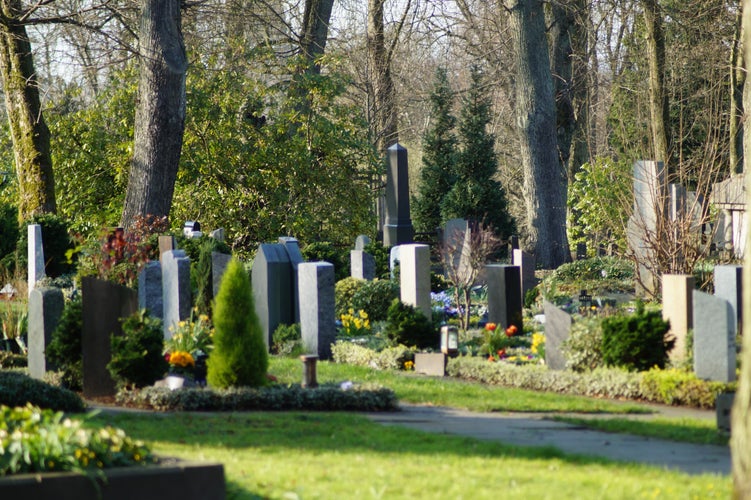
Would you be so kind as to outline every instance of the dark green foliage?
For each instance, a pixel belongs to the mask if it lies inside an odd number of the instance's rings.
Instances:
[[[11,351],[3,350],[0,353],[0,369],[21,368],[27,367],[27,356],[24,354],[19,354]]]
[[[376,267],[375,272],[376,277],[383,279],[390,279],[390,248],[384,247],[380,242],[372,242],[365,246],[365,252],[366,252],[374,257]]]
[[[83,381],[82,360],[82,301],[79,297],[67,302],[57,327],[53,333],[50,343],[46,349],[46,360],[52,369],[61,372],[61,382],[64,387],[73,390],[81,390]]]
[[[308,244],[301,248],[301,252],[305,260],[310,262],[323,261],[333,264],[335,273],[335,278],[337,281],[345,278],[350,275],[349,248],[337,248],[332,242],[315,242]]]
[[[24,406],[28,403],[41,408],[67,412],[85,412],[85,404],[77,394],[67,389],[56,387],[41,381],[33,379],[22,373],[10,371],[0,371],[0,405],[15,407]]]
[[[302,344],[301,328],[299,323],[295,323],[290,325],[280,324],[272,335],[272,343],[271,350],[273,354],[284,356],[293,356],[303,354],[304,348]]]
[[[351,302],[351,307],[357,311],[362,310],[366,312],[371,322],[382,321],[387,319],[389,309],[394,299],[399,298],[399,286],[394,280],[379,279],[367,281],[353,294]]]
[[[8,203],[0,202],[0,235],[3,235],[0,239],[0,262],[7,256],[12,255],[15,251],[17,242],[19,238],[19,229],[17,217],[17,207]]]
[[[430,112],[431,122],[423,138],[423,150],[422,165],[417,187],[417,195],[411,199],[411,215],[416,232],[421,233],[433,233],[446,222],[441,216],[441,201],[454,183],[454,172],[457,159],[457,141],[453,131],[456,120],[452,114],[452,106],[454,94],[450,87],[446,68],[439,68],[436,73],[434,85],[430,95],[431,108]]]
[[[634,286],[634,268],[632,262],[614,257],[594,257],[594,258],[579,260],[562,265],[547,277],[546,277],[541,285],[543,295],[549,297],[553,291],[567,295],[578,295],[581,289],[587,290],[590,295],[595,295],[599,293],[612,291],[633,292]]]
[[[461,150],[457,158],[454,182],[450,190],[443,198],[441,204],[441,214],[443,222],[456,217],[481,222],[492,227],[494,233],[502,238],[507,238],[516,232],[516,226],[508,211],[505,188],[495,179],[498,163],[494,149],[495,137],[486,130],[491,120],[491,103],[485,92],[482,72],[474,66],[471,73],[471,85],[463,100],[459,124],[459,140],[461,144]]]
[[[527,291],[524,296],[524,308],[530,309],[535,304],[540,293],[539,286],[535,286]]]
[[[430,276],[431,286],[430,291],[436,293],[448,290],[451,286],[450,282],[446,279],[444,275],[442,274],[435,273],[431,271]]]
[[[410,347],[414,346],[420,349],[425,348],[439,348],[439,337],[437,331],[432,323],[431,319],[427,318],[418,310],[412,306],[395,299],[388,310],[387,324],[384,331],[388,338],[395,344],[403,344]]]
[[[336,282],[335,287],[335,310],[336,318],[340,318],[341,315],[347,313],[350,308],[354,308],[352,305],[352,299],[354,295],[366,282],[366,280],[352,277],[348,277]]]
[[[160,319],[151,317],[145,310],[140,310],[124,320],[122,324],[123,335],[111,337],[111,360],[106,367],[119,387],[134,387],[139,388],[151,385],[164,376],[168,368],[168,364],[163,355],[164,348],[162,323]]]
[[[602,350],[603,345],[602,324],[602,320],[597,317],[582,317],[573,322],[570,333],[569,338],[564,341],[561,349],[566,359],[566,367],[574,371],[579,372],[589,371],[604,366]]]
[[[666,335],[670,327],[669,322],[662,319],[660,311],[645,311],[640,302],[634,315],[626,316],[612,316],[604,319],[602,323],[602,346],[603,360],[606,365],[622,367],[631,371],[645,371],[655,367],[664,368],[668,359],[668,354],[675,344],[675,339]]]
[[[212,314],[213,284],[212,259],[212,252],[216,251],[216,241],[212,238],[208,238],[200,243],[198,258],[195,265],[191,265],[191,270],[194,277],[196,287],[195,302],[199,314],[204,314],[211,318]]]
[[[228,254],[232,253],[231,249],[227,244],[209,236],[205,235],[198,238],[190,238],[181,233],[174,235],[176,247],[185,251],[186,255],[191,259],[191,262],[197,262],[200,258],[204,245],[210,248],[209,253],[212,251]]]
[[[242,386],[259,387],[267,382],[268,357],[260,322],[255,311],[250,279],[241,262],[233,258],[228,265],[222,280],[214,305],[214,348],[208,361],[208,371],[207,380],[213,387],[222,388]]]
[[[314,389],[302,388],[298,385],[275,385],[256,389],[245,387],[225,389],[200,389],[192,388],[174,391],[164,388],[149,388],[139,391],[122,391],[117,395],[118,403],[161,411],[393,411],[398,409],[398,400],[392,390],[380,387],[356,386],[348,390],[342,390],[338,384],[324,384]]]
[[[46,275],[53,278],[73,272],[75,268],[74,264],[69,263],[66,253],[75,247],[69,235],[69,226],[67,222],[58,216],[50,214],[34,215],[29,221],[24,222],[20,231],[17,246],[17,252],[19,269],[25,272],[27,268],[28,254],[28,232],[25,228],[30,224],[39,224],[41,227],[44,257],[46,262],[45,269]]]

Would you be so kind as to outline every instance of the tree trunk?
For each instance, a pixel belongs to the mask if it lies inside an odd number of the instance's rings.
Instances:
[[[572,75],[571,98],[575,116],[575,122],[572,140],[573,141],[572,156],[569,163],[568,179],[571,183],[583,164],[590,162],[592,152],[594,133],[594,121],[590,119],[591,96],[596,93],[597,65],[597,56],[591,48],[590,39],[593,38],[591,22],[587,0],[574,0],[576,10],[580,13],[577,21],[572,24],[571,31],[572,61]],[[590,60],[592,64],[592,72],[588,71]]]
[[[648,80],[649,88],[649,101],[653,150],[655,155],[654,160],[663,161],[668,172],[670,172],[669,143],[669,115],[668,98],[665,88],[665,43],[663,30],[662,13],[658,0],[643,0],[644,16],[645,20],[649,74]]]
[[[306,0],[303,19],[302,36],[300,44],[301,51],[308,63],[308,71],[320,72],[320,68],[314,63],[318,58],[324,54],[327,41],[330,19],[333,7],[334,0]]]
[[[552,62],[552,74],[557,117],[556,124],[558,150],[561,166],[564,170],[568,172],[573,134],[576,127],[576,120],[572,103],[573,68],[571,31],[574,23],[574,14],[572,6],[567,3],[554,2],[551,7],[552,21],[550,31]]]
[[[369,81],[369,94],[368,98],[371,108],[369,115],[373,118],[373,124],[374,144],[378,152],[385,157],[387,148],[398,142],[397,116],[394,95],[395,91],[390,69],[390,56],[386,50],[384,32],[384,6],[385,0],[369,0],[368,5],[367,34],[367,44],[370,74]]]
[[[743,95],[746,77],[746,69],[747,65],[744,60],[743,35],[744,37],[742,19],[744,10],[742,2],[738,9],[733,43],[731,52],[730,85],[731,96],[729,129],[730,139],[729,158],[731,173],[739,173],[743,171],[744,156],[743,151],[743,139],[744,133],[743,118],[744,112]]]
[[[50,133],[42,114],[36,73],[34,67],[31,45],[24,25],[18,21],[21,10],[20,2],[16,0],[1,0],[0,6],[2,10],[0,22],[0,74],[2,78],[6,106],[13,146],[18,184],[18,213],[19,223],[27,220],[33,215],[41,213],[56,213],[56,206],[52,162],[50,152]]]
[[[169,216],[181,151],[185,120],[186,106],[185,84],[187,65],[187,59],[181,31],[180,0],[146,0],[143,9],[140,30],[140,69],[139,90],[134,129],[134,150],[122,218],[123,226],[128,227],[141,215]]]
[[[524,175],[524,193],[529,234],[526,245],[533,248],[537,261],[543,268],[552,269],[570,260],[566,229],[566,191],[567,187],[566,170],[561,168],[557,152],[556,125],[556,112],[545,28],[542,0],[505,0],[505,4],[511,13],[509,25],[518,69],[516,77],[516,105],[515,112],[520,138],[520,153]]]

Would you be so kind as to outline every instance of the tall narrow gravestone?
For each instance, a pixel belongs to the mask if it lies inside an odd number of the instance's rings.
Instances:
[[[430,292],[430,249],[428,245],[418,244],[410,244],[408,245],[400,245],[399,255],[400,259],[400,289],[401,301],[414,307],[430,319],[432,315]]]
[[[738,265],[719,265],[714,267],[714,295],[727,301],[733,311],[736,326],[735,331],[742,334],[742,321],[743,317],[742,313],[743,309],[742,304],[742,266]]]
[[[331,344],[335,342],[336,337],[334,295],[335,277],[333,264],[325,262],[306,262],[298,265],[298,282],[300,301],[300,317],[302,340],[306,353],[316,355],[323,360],[331,358]]]
[[[38,224],[28,225],[28,248],[27,252],[28,262],[28,291],[29,297],[37,282],[45,277],[45,262],[42,237],[42,227]]]
[[[288,254],[283,245],[277,244],[260,244],[252,266],[251,279],[256,312],[260,320],[267,349],[271,345],[273,333],[280,324],[292,324],[294,316],[293,296],[291,288],[292,280],[292,269]]]
[[[228,265],[232,258],[232,255],[219,252],[212,252],[211,254],[212,264],[211,272],[212,278],[212,297],[216,297],[218,293],[221,281]]]
[[[398,143],[388,148],[388,156],[389,164],[387,170],[386,191],[385,195],[386,201],[386,213],[383,231],[383,242],[385,247],[390,247],[412,242],[414,234],[410,213],[409,196],[408,159],[407,150]]]
[[[670,322],[670,332],[675,338],[675,345],[669,354],[672,361],[681,363],[686,357],[688,331],[693,328],[693,291],[695,287],[695,277],[688,275],[662,275],[662,318]]]
[[[535,256],[520,249],[516,249],[512,251],[512,265],[520,267],[521,278],[522,302],[528,291],[532,289],[536,286],[537,282],[535,275]]]
[[[46,361],[45,352],[64,309],[64,298],[61,289],[40,287],[34,289],[29,296],[28,307],[28,367],[30,376],[37,379],[42,379],[48,369]]]
[[[362,250],[350,250],[351,276],[358,279],[371,280],[375,279],[375,259],[373,256]]]
[[[156,261],[149,261],[142,269],[139,274],[138,281],[138,294],[139,308],[148,310],[149,314],[153,317],[163,319],[163,292],[161,264]]]
[[[693,290],[693,320],[694,328],[693,347],[694,369],[696,376],[702,379],[728,383],[735,380],[736,364],[735,319],[733,310],[729,303],[724,299],[695,290]]]
[[[293,309],[293,315],[292,322],[296,323],[300,321],[298,286],[298,265],[305,261],[301,253],[298,240],[292,237],[278,237],[279,244],[283,245],[288,256],[291,267],[291,280],[290,287],[292,295]]]
[[[163,301],[163,326],[165,339],[171,338],[175,327],[180,321],[190,318],[192,304],[191,297],[190,274],[190,260],[183,250],[171,250],[164,253],[161,258]]]
[[[522,317],[521,276],[519,267],[515,266],[499,264],[490,264],[485,266],[487,285],[488,315],[488,322],[496,323],[505,328],[514,325],[519,333],[523,332]]]
[[[571,315],[557,307],[550,302],[544,301],[543,304],[545,320],[545,361],[549,369],[554,370],[563,370],[566,366],[566,360],[562,351],[562,346],[565,340],[569,338],[571,329],[572,321]]]

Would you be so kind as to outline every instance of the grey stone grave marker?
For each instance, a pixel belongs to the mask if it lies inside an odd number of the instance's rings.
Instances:
[[[163,296],[162,273],[161,264],[156,261],[149,261],[142,269],[139,274],[138,281],[138,300],[140,309],[147,309],[151,316],[163,319],[164,315],[163,306]]]
[[[534,255],[527,253],[520,249],[513,250],[512,259],[512,264],[519,267],[521,276],[522,304],[527,292],[532,289],[537,285],[537,280],[535,276],[535,270],[536,264]]]
[[[350,250],[351,276],[358,279],[373,280],[375,277],[375,258],[368,253],[362,250]]]
[[[28,262],[27,266],[28,276],[28,290],[29,298],[37,282],[45,277],[45,260],[43,246],[41,225],[37,224],[32,224],[27,226],[28,236],[28,247],[27,252]]]
[[[252,266],[251,279],[256,312],[260,320],[267,348],[271,345],[273,333],[280,324],[292,324],[294,316],[291,285],[292,281],[292,268],[288,254],[283,245],[277,244],[260,244]]]
[[[165,340],[171,338],[173,332],[169,328],[190,317],[192,304],[190,278],[190,260],[182,249],[166,251],[161,258],[163,301],[163,324]]]
[[[430,246],[422,244],[400,245],[400,291],[401,301],[414,307],[430,319],[432,315],[432,310],[430,294]]]
[[[371,242],[371,238],[366,235],[361,234],[356,237],[354,250],[365,250],[366,246],[370,244]]]
[[[569,338],[571,329],[572,321],[571,315],[557,307],[550,302],[544,301],[543,304],[545,319],[545,361],[549,369],[554,370],[563,370],[566,366],[566,360],[561,349],[563,342]]]
[[[279,244],[283,245],[288,255],[292,270],[290,287],[292,294],[292,300],[294,305],[292,322],[296,323],[300,321],[300,308],[298,292],[298,268],[299,264],[304,262],[304,259],[301,253],[298,240],[295,237],[278,237]]]
[[[225,241],[225,232],[224,228],[219,228],[210,232],[210,237],[211,237],[218,241],[223,242]]]
[[[724,299],[695,290],[693,290],[693,312],[694,334],[693,347],[694,369],[696,376],[702,379],[728,383],[735,380],[736,365],[735,318],[731,305]]]
[[[395,269],[397,265],[400,265],[400,246],[395,246],[390,249],[389,258],[389,263],[390,275],[393,280],[395,277]]]
[[[742,271],[743,267],[739,265],[719,265],[714,267],[714,295],[727,301],[733,310],[736,326],[735,331],[740,334],[742,333],[742,321],[743,317],[742,296]]]
[[[333,264],[326,262],[306,262],[300,264],[298,268],[298,281],[300,301],[300,317],[302,339],[306,354],[318,355],[321,360],[331,359],[331,344],[335,342],[336,337],[334,297],[335,276]]]
[[[33,290],[29,297],[28,306],[28,367],[30,376],[36,379],[42,379],[48,368],[45,355],[46,348],[50,342],[54,331],[58,324],[65,305],[63,293],[60,289],[39,287]]]
[[[487,264],[485,268],[487,284],[488,316],[488,322],[496,323],[504,328],[515,325],[519,334],[523,331],[522,318],[522,311],[523,303],[521,295],[521,279],[520,268],[516,266],[500,264]]]
[[[228,265],[232,258],[232,255],[226,254],[219,252],[212,252],[211,256],[212,260],[212,296],[215,297],[218,293],[221,281]]]
[[[83,391],[84,397],[110,396],[115,394],[115,385],[106,367],[111,359],[111,335],[122,335],[121,318],[126,318],[138,310],[138,296],[136,290],[92,277],[83,277],[82,282],[83,310],[82,347],[83,361]]]
[[[412,242],[414,235],[413,225],[410,217],[408,165],[408,159],[407,150],[399,144],[395,144],[388,148],[388,162],[386,186],[386,203],[385,220],[383,228],[383,242],[385,247],[390,247]]]

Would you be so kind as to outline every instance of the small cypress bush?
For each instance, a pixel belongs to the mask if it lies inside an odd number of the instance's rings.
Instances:
[[[250,279],[241,262],[233,258],[228,265],[222,280],[214,305],[214,348],[209,358],[207,380],[209,384],[217,388],[244,386],[258,387],[264,385],[267,380],[268,358],[260,322],[255,311]]]
[[[119,387],[134,387],[139,388],[152,385],[159,379],[163,377],[168,368],[168,364],[163,355],[164,348],[162,322],[157,318],[150,317],[145,310],[140,310],[124,320],[122,326],[123,336],[113,336],[111,340],[112,359],[106,367]]]
[[[61,383],[65,388],[76,391],[82,389],[83,378],[82,357],[82,324],[83,320],[82,309],[82,301],[79,297],[67,302],[59,322],[46,349],[46,355],[47,361],[53,369],[61,372]]]
[[[675,339],[666,335],[670,327],[669,322],[663,320],[659,311],[645,311],[643,304],[638,303],[635,314],[628,316],[614,316],[604,319],[602,323],[602,350],[603,360],[606,365],[622,367],[630,371],[645,371],[655,367],[664,368],[668,359],[668,354],[675,344]]]
[[[418,348],[437,348],[439,343],[439,337],[431,320],[427,318],[418,310],[412,306],[395,299],[392,303],[388,310],[388,317],[385,332],[389,339],[395,344],[402,344],[410,347],[414,346]]]

